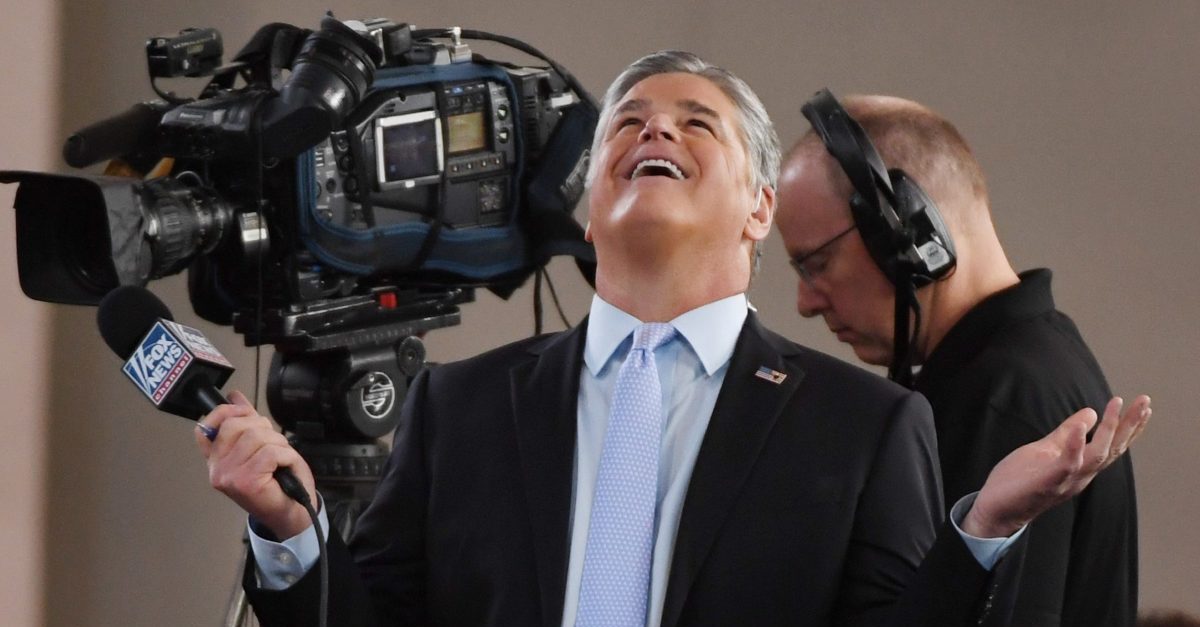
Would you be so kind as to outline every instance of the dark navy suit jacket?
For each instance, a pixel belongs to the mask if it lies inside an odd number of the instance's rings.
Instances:
[[[765,329],[751,313],[741,333],[696,462],[679,526],[662,619],[663,627],[711,625],[863,625],[946,626],[973,623],[983,609],[989,580],[944,518],[933,419],[926,399],[867,372],[793,343]],[[568,564],[577,399],[585,331],[583,325],[567,332],[522,341],[459,363],[442,365],[421,374],[410,389],[390,460],[374,501],[359,521],[348,551],[336,536],[330,541],[330,625],[480,625],[557,627],[561,624]],[[255,610],[264,625],[316,625],[317,568],[286,592],[257,590],[250,562],[245,583]],[[763,366],[788,375],[778,384],[754,375]]]

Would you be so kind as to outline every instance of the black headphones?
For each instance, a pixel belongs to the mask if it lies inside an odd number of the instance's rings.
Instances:
[[[902,169],[888,169],[863,129],[844,109],[828,89],[821,89],[800,109],[849,179],[855,191],[850,201],[853,218],[863,240],[874,261],[892,283],[898,287],[903,283],[919,287],[946,276],[956,264],[954,245],[938,210],[930,197]]]
[[[800,109],[823,142],[827,150],[841,166],[855,190],[850,201],[852,216],[866,247],[877,265],[895,287],[894,348],[888,375],[890,379],[906,386],[912,386],[912,341],[919,336],[921,321],[920,306],[916,298],[916,289],[946,276],[955,267],[956,257],[953,242],[937,208],[930,197],[901,169],[888,169],[863,129],[844,109],[828,89],[821,89]],[[915,313],[915,322],[910,331],[909,313]]]

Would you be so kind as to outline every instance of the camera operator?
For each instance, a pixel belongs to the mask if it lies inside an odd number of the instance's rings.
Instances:
[[[596,295],[587,323],[564,333],[534,338],[419,374],[409,393],[388,468],[347,549],[330,534],[330,624],[547,625],[953,625],[975,620],[995,549],[1037,514],[1073,495],[1127,446],[1149,417],[1145,398],[1121,410],[1111,403],[1090,444],[1084,436],[1097,417],[1089,410],[1072,415],[1055,431],[1000,463],[979,495],[955,512],[964,529],[937,533],[943,517],[932,416],[921,396],[787,341],[763,327],[745,300],[755,245],[767,236],[773,217],[779,144],[761,103],[740,79],[687,53],[665,52],[636,61],[609,87],[593,148],[588,235],[597,251]],[[303,512],[282,496],[270,475],[278,465],[291,466],[312,492],[311,473],[266,420],[238,396],[203,419],[220,433],[213,443],[196,434],[214,485],[252,514],[252,530],[291,543],[312,541]],[[256,545],[244,585],[263,624],[296,625],[316,622],[316,581],[307,558],[270,542]]]
[[[923,322],[911,342],[913,361],[922,366],[913,387],[930,401],[936,421],[945,503],[950,504],[981,486],[994,464],[1012,451],[1053,431],[1062,415],[1082,407],[1102,407],[1111,394],[1101,370],[1072,321],[1054,308],[1050,270],[1040,269],[1018,274],[1010,266],[992,223],[984,176],[965,140],[948,120],[916,102],[885,96],[862,96],[845,99],[845,111],[860,125],[888,168],[900,169],[923,188],[941,213],[959,258],[954,271],[916,291]],[[1132,625],[1137,607],[1137,547],[1134,484],[1130,458],[1125,455],[1078,496],[1040,516],[1026,531],[1027,539],[996,574],[1011,595],[997,602],[1009,604],[1016,626]],[[817,128],[802,137],[786,158],[780,184],[780,231],[799,274],[797,306],[803,317],[822,316],[829,328],[865,362],[880,365],[895,363],[894,302],[897,290],[884,272],[850,204],[856,189]]]

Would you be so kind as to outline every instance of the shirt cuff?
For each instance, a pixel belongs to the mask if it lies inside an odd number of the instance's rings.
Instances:
[[[1028,525],[1023,526],[1014,534],[1006,538],[978,538],[971,535],[962,530],[960,525],[971,508],[979,492],[977,491],[963,497],[955,504],[950,513],[950,518],[954,528],[963,539],[968,549],[983,568],[988,571],[992,570],[997,562],[1003,557],[1024,532]]]
[[[319,546],[315,529],[312,525],[300,533],[281,542],[276,542],[263,537],[256,529],[257,523],[251,518],[247,522],[250,546],[255,559],[258,584],[260,588],[268,590],[283,590],[293,585],[309,571],[319,558]],[[318,495],[318,518],[324,539],[328,540],[329,526],[327,514],[320,496]]]

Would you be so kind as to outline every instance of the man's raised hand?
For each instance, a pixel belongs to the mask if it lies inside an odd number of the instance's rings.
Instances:
[[[1070,416],[1055,430],[1043,438],[1014,450],[994,467],[962,524],[963,531],[975,537],[986,538],[1010,536],[1039,515],[1079,494],[1097,475],[1120,457],[1145,428],[1151,414],[1149,396],[1139,396],[1122,412],[1123,400],[1117,396],[1108,402],[1104,416],[1089,442],[1086,436],[1098,420],[1094,410],[1086,408]]]

